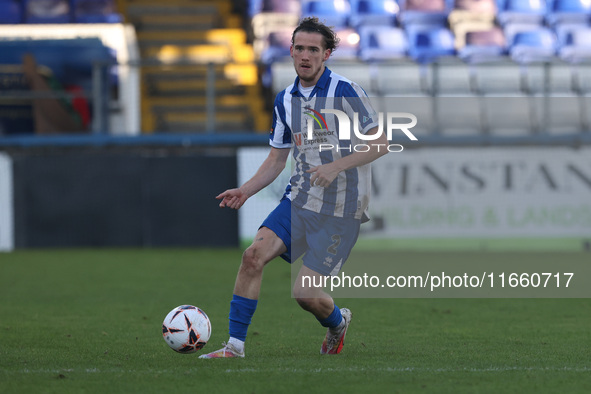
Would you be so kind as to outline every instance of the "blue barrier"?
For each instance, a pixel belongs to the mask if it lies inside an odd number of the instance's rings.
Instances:
[[[5,148],[62,147],[94,147],[127,146],[204,147],[217,147],[264,146],[268,146],[268,135],[264,134],[242,133],[216,134],[180,134],[159,133],[150,135],[129,136],[89,135],[66,135],[46,136],[36,135],[4,136],[0,137],[0,149]],[[575,133],[577,134],[518,136],[492,136],[488,135],[468,136],[436,136],[422,137],[417,141],[409,141],[405,139],[394,139],[391,143],[400,144],[407,148],[419,148],[429,146],[520,146],[526,145],[549,146],[570,146],[591,145],[591,133]]]

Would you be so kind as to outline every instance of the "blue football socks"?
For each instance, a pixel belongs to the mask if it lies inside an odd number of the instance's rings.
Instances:
[[[322,326],[330,328],[334,328],[339,326],[343,320],[343,318],[340,310],[335,303],[333,312],[326,318],[324,319],[318,319],[318,320]]]
[[[245,298],[234,294],[230,305],[229,324],[229,331],[230,337],[245,341],[247,335],[247,331],[257,306],[258,300]]]

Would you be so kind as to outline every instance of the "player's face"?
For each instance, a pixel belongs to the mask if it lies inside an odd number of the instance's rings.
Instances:
[[[315,85],[318,80],[324,71],[324,63],[330,56],[330,49],[324,49],[324,40],[322,34],[313,32],[313,33],[300,31],[295,34],[294,42],[290,48],[290,54],[294,61],[295,70],[300,79],[302,86],[307,87]]]

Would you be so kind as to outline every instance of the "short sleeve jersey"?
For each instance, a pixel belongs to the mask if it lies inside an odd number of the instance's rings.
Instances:
[[[311,173],[306,173],[311,168],[334,161],[355,152],[355,147],[372,142],[362,140],[353,132],[354,126],[359,133],[364,134],[379,125],[378,116],[364,90],[356,83],[325,68],[309,97],[303,96],[298,89],[300,77],[296,77],[295,82],[277,95],[274,103],[273,122],[270,137],[270,146],[277,148],[293,148],[294,169],[285,193],[295,206],[331,216],[364,219],[369,201],[371,182],[370,164],[342,171],[329,187],[324,188],[310,185]],[[339,139],[339,119],[334,113],[322,113],[322,109],[337,110],[344,112],[350,120],[350,139]],[[357,125],[351,124],[357,120]]]

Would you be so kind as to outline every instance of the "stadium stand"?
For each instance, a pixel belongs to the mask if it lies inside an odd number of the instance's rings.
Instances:
[[[510,44],[509,54],[514,61],[518,63],[525,63],[544,62],[551,61],[555,55],[556,47],[556,42],[554,33],[547,28],[538,28],[519,32],[514,35]]]
[[[116,10],[115,3],[111,0],[71,0],[73,5],[73,23],[118,23],[122,22],[122,17]]]
[[[122,17],[117,11],[115,0],[4,0],[0,0],[0,24],[18,24],[22,23],[37,24],[74,23],[121,23]]]
[[[267,130],[271,119],[264,107],[264,101],[258,82],[258,72],[254,57],[253,46],[247,42],[247,33],[242,27],[242,16],[233,13],[231,1],[208,1],[174,0],[166,2],[158,2],[146,0],[128,0],[123,11],[127,21],[133,23],[137,31],[142,60],[145,65],[142,69],[142,129],[143,133],[162,132],[213,132]],[[216,112],[213,120],[211,112]]]
[[[458,56],[467,63],[473,64],[498,61],[502,59],[506,53],[506,44],[503,31],[498,27],[494,27],[490,29],[482,31],[473,31],[467,32],[465,45],[459,49]]]
[[[0,0],[0,23],[115,23],[124,21],[133,25],[137,33],[141,55],[141,103],[143,132],[229,132],[249,130],[265,131],[268,127],[270,104],[276,90],[293,81],[293,69],[290,65],[289,50],[293,29],[302,17],[314,15],[335,28],[341,39],[340,46],[328,62],[335,71],[345,70],[356,80],[363,81],[370,95],[427,98],[456,96],[481,97],[510,96],[531,103],[541,96],[580,98],[579,105],[591,90],[589,63],[591,59],[591,3],[587,0],[241,0],[35,0]],[[520,106],[531,115],[526,122],[533,131],[540,111],[530,111],[536,105]],[[495,117],[490,115],[481,130],[494,131]],[[63,73],[59,70],[54,73],[57,79]],[[456,129],[463,129],[464,125],[451,125]],[[90,87],[88,78],[81,86]]]
[[[328,25],[336,27],[342,27],[348,25],[350,13],[350,3],[346,0],[336,0],[332,1],[318,0],[302,0],[302,17],[315,16],[324,21]]]
[[[356,60],[359,56],[359,52],[361,48],[360,43],[360,38],[359,34],[356,29],[348,27],[344,27],[340,28],[336,28],[335,31],[340,39],[338,50],[330,57],[335,60]]]
[[[299,15],[301,12],[301,4],[300,0],[251,0],[249,3],[249,14],[251,18],[261,13],[282,13],[295,14]]]
[[[455,43],[456,49],[461,49],[465,44],[467,32],[486,31],[494,28],[494,22],[497,11],[497,3],[493,0],[455,0],[453,8],[448,17],[448,21],[451,29],[455,36]]]
[[[22,2],[17,0],[0,0],[0,24],[17,24],[23,22],[23,11]]]
[[[505,0],[503,7],[498,13],[497,16],[498,21],[503,25],[511,23],[523,23],[538,24],[542,23],[547,11],[546,4],[546,0]]]
[[[396,18],[399,11],[399,5],[393,0],[353,0],[351,3],[351,15],[349,19],[350,26],[359,29],[364,26],[391,26],[395,24]]]
[[[562,41],[559,42],[558,55],[560,58],[570,63],[580,63],[591,60],[591,28],[585,27],[579,27],[581,28],[569,30],[562,38]]]
[[[54,93],[77,92],[84,96],[84,92],[91,92],[93,88],[93,62],[103,62],[107,64],[115,62],[114,53],[97,38],[77,38],[79,39],[20,40],[0,41],[0,77],[4,81],[23,81],[15,84],[4,84],[3,91],[7,93],[11,91],[21,92],[25,90],[37,90],[29,78],[25,78],[23,62],[26,56],[32,56],[37,63],[43,66],[43,75]],[[8,113],[11,108],[20,108],[11,116],[1,117],[2,129],[8,134],[30,133],[34,131],[40,132],[40,126],[33,121],[35,106],[38,100],[26,100],[15,98],[2,100],[0,107],[3,113]],[[108,75],[108,68],[102,68],[103,80],[109,82],[102,85],[102,97],[108,97],[111,90],[116,88],[117,80],[116,75]],[[72,111],[70,98],[63,96],[56,96],[56,100],[62,100]],[[88,131],[88,121],[78,127],[75,131]],[[86,104],[84,108],[79,108],[86,114],[91,109]],[[46,101],[51,99],[45,96]]]
[[[398,20],[403,26],[414,25],[421,25],[435,28],[442,27],[446,25],[449,12],[449,8],[445,1],[446,0],[403,0],[401,6],[401,11],[398,15]]]
[[[27,0],[25,3],[25,19],[26,23],[32,23],[36,24],[43,23],[67,23],[71,22],[71,12],[69,0]]]
[[[587,24],[591,18],[591,2],[584,0],[553,0],[546,16],[546,21],[549,26],[554,26],[558,24],[568,23],[583,24]]]

